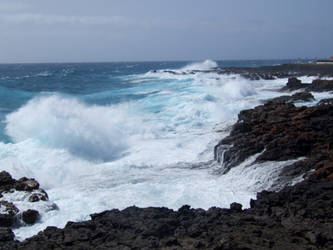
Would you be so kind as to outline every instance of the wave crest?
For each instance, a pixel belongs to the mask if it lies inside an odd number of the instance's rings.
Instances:
[[[94,106],[88,106],[73,98],[66,98],[59,96],[50,96],[31,99],[25,106],[6,116],[6,134],[15,142],[20,142],[31,138],[49,147],[60,148],[66,149],[71,153],[90,160],[94,160],[111,161],[121,156],[126,148],[126,140],[122,129],[126,120],[126,111],[110,107]]]
[[[194,63],[190,64],[180,69],[182,71],[186,71],[203,70],[208,70],[216,67],[219,65],[216,62],[208,59],[209,60],[202,61],[204,62]]]

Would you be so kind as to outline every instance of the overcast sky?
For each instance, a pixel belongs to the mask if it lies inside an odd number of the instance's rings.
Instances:
[[[333,0],[141,0],[0,0],[0,62],[66,62],[176,60],[229,59],[250,59],[326,58],[333,55]]]

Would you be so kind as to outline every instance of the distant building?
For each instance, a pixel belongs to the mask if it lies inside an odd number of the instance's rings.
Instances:
[[[333,66],[333,56],[331,56],[329,60],[318,60],[317,59],[316,64],[332,64]]]

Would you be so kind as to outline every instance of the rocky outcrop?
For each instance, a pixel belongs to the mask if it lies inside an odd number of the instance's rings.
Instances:
[[[215,159],[221,163],[223,173],[226,173],[231,168],[239,164],[249,157],[257,153],[261,153],[256,160],[257,162],[270,161],[283,161],[302,157],[306,157],[306,159],[296,163],[292,167],[288,167],[281,173],[294,176],[307,172],[312,168],[316,169],[326,160],[333,151],[333,106],[329,103],[312,107],[296,107],[292,104],[288,103],[278,103],[273,101],[257,107],[253,109],[241,111],[238,117],[238,121],[233,127],[230,135],[223,139],[219,143],[215,148]]]
[[[29,224],[33,224],[37,222],[40,216],[40,212],[34,209],[21,210],[15,205],[15,201],[8,200],[11,194],[15,192],[22,192],[22,199],[27,203],[48,202],[48,195],[44,190],[39,187],[39,183],[34,179],[31,179],[24,177],[18,180],[13,179],[9,173],[3,170],[0,174],[0,227],[4,227],[11,228],[23,226]],[[54,209],[57,207],[53,204],[49,206]]]
[[[313,80],[312,84],[309,86],[307,90],[310,91],[322,92],[323,91],[333,91],[333,80],[329,80],[317,79],[315,80]]]
[[[287,83],[286,86],[281,89],[283,91],[292,91],[300,89],[304,89],[306,91],[322,92],[325,91],[333,91],[333,80],[329,80],[319,79],[313,80],[312,83],[302,83],[301,80],[300,80],[295,77],[290,77],[292,78],[289,78]]]
[[[181,71],[177,70],[152,70],[151,73],[166,73],[174,75],[183,75],[194,74],[202,72],[206,73],[213,72],[219,74],[237,74],[247,79],[254,80],[258,80],[262,79],[269,80],[280,78],[297,77],[306,75],[309,76],[316,76],[320,77],[327,76],[333,77],[333,65],[321,65],[313,63],[294,63],[292,64],[285,64],[272,66],[252,67],[219,67],[213,68],[206,70],[187,70]]]
[[[320,77],[325,76],[333,76],[333,65],[321,65],[313,63],[296,63],[292,64],[285,64],[273,66],[251,67],[235,67],[219,68],[215,71],[222,73],[238,74],[248,79],[255,80],[264,79],[268,80],[278,78],[283,78],[303,76],[316,76]]]
[[[257,194],[257,199],[251,201],[251,208],[243,210],[240,204],[235,203],[231,204],[230,209],[224,209],[213,207],[206,211],[202,209],[193,209],[186,205],[175,211],[165,208],[147,208],[129,207],[121,211],[115,209],[91,215],[91,220],[80,222],[68,222],[64,229],[49,227],[37,235],[22,242],[10,242],[4,243],[6,248],[17,249],[166,249],[329,249],[333,243],[332,221],[333,217],[333,180],[322,179],[299,184],[294,187],[288,187],[277,193],[264,191]]]
[[[298,92],[300,93],[296,93],[290,96],[282,96],[265,101],[265,103],[269,103],[269,102],[277,104],[288,103],[308,102],[314,101],[315,99],[313,95],[311,93],[307,92]]]

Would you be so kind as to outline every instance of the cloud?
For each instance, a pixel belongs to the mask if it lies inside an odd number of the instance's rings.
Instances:
[[[0,5],[0,12],[2,13],[15,12],[20,11],[26,8],[27,7],[24,3],[6,2],[1,2]]]
[[[4,15],[0,16],[0,19],[5,22],[15,24],[27,23],[44,24],[48,25],[53,24],[59,24],[80,25],[114,25],[114,24],[118,25],[129,26],[135,24],[135,20],[126,17],[116,16],[76,16],[54,15],[35,14],[29,13],[20,13],[18,14],[8,15]]]

